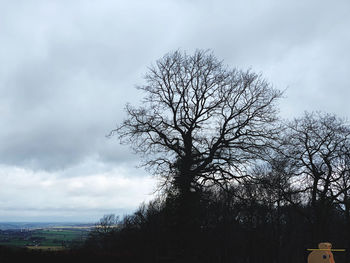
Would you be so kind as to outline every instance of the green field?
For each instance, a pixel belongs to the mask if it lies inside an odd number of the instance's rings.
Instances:
[[[46,229],[22,230],[0,231],[0,245],[22,247],[47,249],[48,248],[66,248],[78,245],[83,243],[89,233],[89,229],[83,228],[48,228]]]
[[[32,236],[35,238],[42,239],[41,245],[44,246],[57,246],[58,244],[64,246],[65,244],[69,244],[73,242],[83,242],[86,237],[88,232],[84,230],[63,230],[51,229],[49,230],[39,230],[35,231]]]

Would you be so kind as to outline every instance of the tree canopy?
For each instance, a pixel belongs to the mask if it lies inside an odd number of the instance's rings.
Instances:
[[[144,157],[144,164],[167,182],[187,190],[214,184],[224,184],[232,179],[240,178],[245,175],[246,165],[262,157],[271,140],[275,136],[277,131],[275,124],[277,117],[276,101],[283,93],[273,87],[261,75],[251,72],[228,68],[209,51],[197,50],[193,55],[189,55],[184,52],[176,51],[167,54],[150,67],[145,77],[146,84],[138,87],[146,94],[141,107],[126,106],[127,117],[117,129],[113,131],[118,133],[121,141],[132,145],[133,149]]]

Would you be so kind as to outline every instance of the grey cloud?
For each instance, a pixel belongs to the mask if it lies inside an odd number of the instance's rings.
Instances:
[[[179,48],[191,52],[197,48],[212,49],[215,55],[231,67],[248,68],[261,73],[279,89],[288,88],[285,94],[287,98],[281,101],[282,116],[291,118],[305,110],[325,110],[345,117],[350,115],[350,110],[348,106],[350,65],[350,35],[349,31],[350,17],[347,13],[350,8],[350,1],[279,1],[275,0],[203,1],[113,1],[109,0],[95,1],[18,1],[0,2],[0,124],[0,163],[15,167],[21,167],[53,172],[60,171],[61,177],[72,177],[87,174],[91,172],[112,170],[116,167],[134,167],[139,161],[139,157],[132,154],[128,147],[119,145],[117,138],[106,139],[105,135],[126,117],[123,109],[126,102],[139,103],[142,96],[133,86],[144,83],[142,77],[150,64],[168,52]],[[131,169],[129,174],[138,174],[137,170]]]
[[[69,5],[54,1],[49,3],[37,2],[33,5],[21,1],[22,8],[18,9],[16,4],[3,9],[6,14],[2,19],[6,27],[0,37],[6,44],[8,52],[1,55],[9,62],[10,70],[3,67],[0,73],[0,103],[5,113],[1,121],[0,139],[3,145],[0,149],[0,163],[43,169],[62,169],[95,155],[109,162],[119,162],[129,158],[134,158],[126,148],[118,152],[119,147],[109,141],[117,153],[113,154],[104,137],[122,119],[124,105],[128,101],[137,103],[140,95],[133,86],[139,83],[146,68],[154,58],[152,54],[164,40],[156,38],[158,34],[166,34],[168,27],[158,22],[166,13],[154,16],[154,12],[168,8],[167,4],[160,4],[155,11],[152,6],[142,4],[142,9],[138,8],[139,3],[135,2],[128,5],[106,1],[104,5],[94,3],[76,2]],[[154,26],[145,28],[140,25],[148,23]]]

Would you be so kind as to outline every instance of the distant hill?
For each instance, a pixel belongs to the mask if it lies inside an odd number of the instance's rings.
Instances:
[[[39,222],[0,222],[0,230],[30,229],[46,228],[65,227],[91,227],[95,225],[91,223],[86,223],[68,222],[61,223],[63,222],[43,222],[45,223]]]

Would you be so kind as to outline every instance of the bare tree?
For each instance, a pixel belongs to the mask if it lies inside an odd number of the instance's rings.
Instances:
[[[233,179],[239,179],[246,175],[245,171],[248,165],[262,157],[271,140],[276,134],[277,130],[275,126],[277,110],[275,106],[277,99],[281,97],[282,93],[274,88],[259,75],[251,72],[234,69],[228,69],[209,52],[200,50],[191,55],[178,51],[167,54],[150,67],[145,77],[146,85],[137,87],[146,93],[141,107],[126,106],[127,117],[117,129],[111,133],[117,132],[122,143],[131,144],[136,152],[141,154],[144,158],[144,165],[184,194],[200,189],[204,185],[218,184],[223,185]]]
[[[295,169],[294,174],[294,185],[297,185],[301,192],[307,193],[305,201],[309,203],[312,209],[312,222],[314,226],[314,238],[316,239],[327,236],[327,226],[331,210],[338,201],[340,197],[344,197],[350,188],[350,184],[343,185],[349,167],[345,163],[348,153],[348,148],[350,136],[350,127],[342,120],[333,115],[318,113],[305,113],[304,117],[295,120],[288,125],[288,131],[285,138],[284,152],[291,162]]]
[[[87,242],[87,246],[91,246],[95,249],[106,249],[112,245],[113,233],[114,235],[117,230],[117,226],[119,222],[119,217],[114,215],[115,214],[108,214],[103,216],[95,226],[89,233],[88,241]]]
[[[113,214],[106,214],[108,215],[104,215],[100,220],[99,223],[97,223],[95,227],[95,231],[96,231],[103,235],[104,234],[108,233],[114,230],[117,225],[118,221],[119,221],[119,217],[117,217]]]

